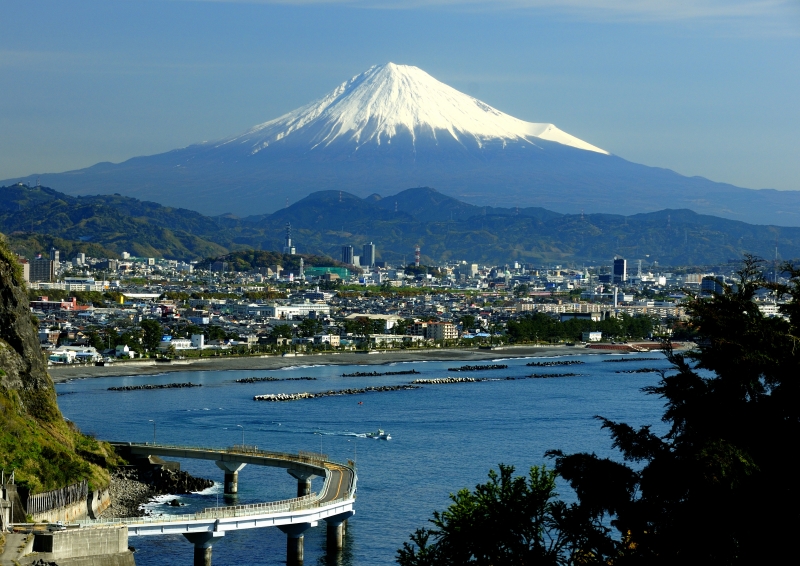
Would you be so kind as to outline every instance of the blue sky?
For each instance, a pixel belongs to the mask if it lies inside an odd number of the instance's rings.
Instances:
[[[76,1],[0,0],[0,179],[40,172],[56,172],[163,151],[234,134],[313,100],[369,66],[390,61],[417,66],[450,85],[521,119],[552,123],[570,133],[632,161],[753,188],[800,189],[800,6],[791,0],[413,0],[228,1],[140,0]]]

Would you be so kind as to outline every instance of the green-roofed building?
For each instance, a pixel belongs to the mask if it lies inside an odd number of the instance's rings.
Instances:
[[[318,266],[314,267],[308,267],[304,268],[304,274],[306,278],[314,278],[323,276],[327,274],[335,274],[342,279],[347,279],[351,276],[350,270],[344,267],[338,267],[332,266],[328,267],[324,266]]]

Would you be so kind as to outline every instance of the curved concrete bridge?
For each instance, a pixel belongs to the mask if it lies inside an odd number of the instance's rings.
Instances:
[[[215,539],[223,536],[229,530],[276,527],[287,534],[287,564],[299,564],[303,563],[303,534],[307,529],[317,526],[320,520],[326,521],[329,553],[341,550],[345,525],[348,518],[354,515],[357,477],[353,462],[345,464],[329,461],[325,455],[306,452],[293,454],[265,451],[252,446],[236,446],[225,449],[152,444],[120,443],[111,443],[121,452],[136,456],[158,456],[212,460],[225,472],[225,494],[235,494],[238,490],[239,473],[247,464],[283,468],[298,482],[297,497],[288,500],[233,506],[211,507],[196,513],[109,520],[93,520],[81,521],[82,526],[127,525],[129,536],[181,534],[195,545],[194,562],[195,566],[210,566],[212,545]],[[311,493],[311,481],[315,476],[325,478],[319,493]]]

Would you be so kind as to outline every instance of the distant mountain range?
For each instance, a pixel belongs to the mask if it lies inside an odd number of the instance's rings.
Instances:
[[[72,197],[48,188],[17,185],[0,188],[0,231],[8,235],[15,250],[29,254],[46,251],[53,243],[69,257],[80,251],[96,257],[127,251],[137,256],[188,259],[215,257],[237,250],[282,250],[286,224],[290,223],[298,253],[340,258],[341,245],[359,246],[372,240],[377,246],[378,258],[394,263],[411,262],[415,246],[421,246],[424,262],[462,260],[500,265],[512,261],[539,263],[609,262],[615,255],[668,265],[706,265],[738,260],[745,251],[772,259],[777,245],[781,259],[800,258],[800,228],[753,225],[677,209],[628,216],[604,214],[561,214],[537,207],[519,208],[481,207],[459,201],[429,188],[409,189],[385,198],[376,194],[363,198],[341,191],[320,191],[272,214],[241,218],[230,215],[210,216],[115,195]]]
[[[190,207],[210,216],[228,212],[240,215],[274,212],[289,203],[320,190],[344,190],[363,198],[375,192],[391,194],[411,186],[430,186],[472,204],[522,208],[536,206],[564,213],[598,213],[631,214],[653,212],[669,206],[741,221],[800,227],[800,191],[751,190],[629,162],[548,124],[521,121],[442,83],[416,67],[390,64],[373,67],[345,82],[324,97],[290,113],[223,140],[199,143],[158,155],[132,158],[120,164],[100,163],[89,168],[57,174],[44,173],[7,181],[35,184],[37,180],[71,194],[121,194],[176,207]]]

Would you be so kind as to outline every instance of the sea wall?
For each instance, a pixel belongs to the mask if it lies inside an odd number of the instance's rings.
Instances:
[[[47,533],[36,534],[33,546],[33,552],[42,554],[41,558],[58,561],[59,564],[66,559],[114,555],[128,552],[128,531],[127,526],[115,526],[113,527],[72,529]]]
[[[9,517],[11,522],[16,523],[22,523],[26,522],[26,517],[25,508],[18,493],[16,484],[4,484],[0,493],[0,495],[9,502]]]
[[[96,518],[106,509],[111,505],[111,497],[109,487],[101,490],[90,491],[87,499],[76,502],[66,506],[38,513],[32,514],[32,518],[36,522],[54,523],[59,521],[64,522],[68,522],[88,518]]]

